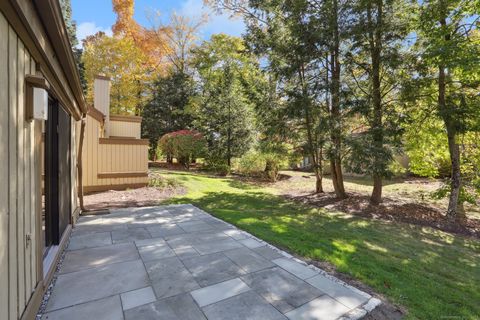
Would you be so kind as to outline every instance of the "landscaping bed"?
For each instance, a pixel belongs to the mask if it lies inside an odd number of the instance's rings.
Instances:
[[[181,187],[174,188],[143,187],[145,188],[131,189],[120,191],[110,190],[108,191],[95,193],[84,196],[85,209],[93,211],[111,208],[123,208],[132,207],[153,206],[157,205],[163,201],[174,196],[185,194],[185,189]]]

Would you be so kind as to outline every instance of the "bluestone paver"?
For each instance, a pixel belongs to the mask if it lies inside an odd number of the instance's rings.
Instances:
[[[244,319],[253,320],[286,320],[287,318],[253,291],[249,291],[244,293],[202,308],[205,314],[209,320],[246,320]]]
[[[269,260],[272,260],[283,257],[279,252],[265,245],[260,247],[255,248],[251,249],[265,258]]]
[[[173,258],[162,259],[154,261],[145,262],[145,265],[154,290],[156,295],[159,299],[173,296],[178,294],[188,292],[200,288],[196,280],[190,272],[184,267],[182,262],[176,257],[171,257]]]
[[[279,310],[284,313],[300,306],[305,303],[314,299],[324,294],[323,292],[301,280],[280,268],[277,267],[272,269],[268,269],[249,274],[242,277],[241,278],[246,284]]]
[[[190,294],[185,294],[179,295],[142,306],[125,311],[125,320],[151,320],[155,319],[176,320],[207,320],[197,305]]]
[[[185,233],[185,231],[181,228],[175,224],[163,224],[146,228],[152,237],[163,237]]]
[[[227,240],[220,241],[216,241],[202,242],[194,244],[193,245],[194,248],[202,255],[210,254],[229,250],[243,247],[239,242],[232,239],[225,239]]]
[[[156,297],[151,286],[139,289],[123,293],[120,295],[122,303],[123,310],[127,310],[156,301]]]
[[[355,308],[364,303],[370,298],[366,295],[362,295],[357,292],[350,289],[337,282],[322,275],[318,275],[314,277],[307,280],[311,285],[321,290],[331,297],[335,299],[344,305],[351,309]]]
[[[278,258],[278,259],[273,260],[274,263],[301,279],[306,279],[314,276],[318,274],[313,270],[302,264],[293,260],[293,259],[282,258]]]
[[[230,229],[222,231],[229,236],[236,240],[243,240],[247,238],[248,237],[247,234],[239,230],[235,229]]]
[[[165,243],[161,244],[157,244],[145,246],[142,246],[138,249],[141,257],[143,261],[147,261],[156,260],[164,258],[174,257],[175,256],[175,252]]]
[[[201,255],[191,246],[179,246],[175,248],[174,247],[174,251],[178,258],[179,257],[180,259],[184,258],[187,258]]]
[[[345,306],[337,301],[326,295],[318,298],[307,303],[296,309],[286,313],[287,317],[291,320],[334,320],[347,313],[350,309]]]
[[[130,243],[126,243],[124,244],[110,245],[106,246],[91,248],[69,251],[66,253],[60,273],[67,273],[108,264],[139,259],[139,255],[134,244]]]
[[[102,233],[86,234],[76,235],[71,237],[67,250],[76,250],[95,247],[104,246],[112,244],[112,241],[110,232],[100,232]]]
[[[248,273],[255,272],[264,269],[273,267],[275,265],[250,249],[243,247],[242,248],[226,251],[224,253],[225,255],[241,268]]]
[[[183,263],[192,274],[200,286],[204,287],[207,286],[238,277],[244,274],[245,272],[224,255],[221,253],[217,253],[208,255],[183,259]]]
[[[179,222],[178,225],[181,228],[186,232],[197,232],[208,231],[213,230],[213,227],[206,223],[200,220],[199,221]]]
[[[246,238],[248,239],[240,240],[239,241],[240,243],[249,248],[255,248],[260,247],[265,245],[265,244],[258,241],[252,238]]]
[[[150,234],[145,228],[139,227],[137,228],[132,229],[117,231],[112,231],[112,237],[113,243],[133,242],[137,240],[141,240],[148,239],[152,238]]]
[[[135,245],[138,247],[153,245],[164,244],[166,244],[166,241],[162,238],[150,238],[152,239],[135,240]]]
[[[49,300],[47,307],[47,311],[59,309],[121,293],[145,287],[149,285],[148,277],[143,264],[141,260],[134,260],[125,262],[117,263],[85,270],[59,275],[56,281],[54,290]]]
[[[117,295],[76,305],[55,311],[44,314],[41,320],[83,320],[87,319],[94,320],[123,320],[122,307],[120,301],[120,297]]]
[[[197,304],[201,307],[226,299],[250,290],[250,288],[240,279],[236,278],[210,286],[192,291],[191,293]]]
[[[83,235],[93,234],[98,233],[115,231],[126,230],[128,229],[127,224],[102,224],[100,223],[96,225],[83,225],[77,226],[73,229],[72,234],[72,236]]]

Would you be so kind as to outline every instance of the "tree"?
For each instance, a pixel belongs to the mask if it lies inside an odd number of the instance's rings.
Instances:
[[[205,20],[197,20],[173,14],[168,28],[162,28],[159,23],[150,30],[154,30],[156,36],[161,37],[166,37],[168,44],[171,49],[166,56],[169,63],[166,74],[160,76],[155,80],[151,89],[152,96],[146,105],[143,111],[143,123],[142,128],[143,136],[150,140],[151,156],[153,160],[159,137],[169,132],[184,129],[188,129],[192,127],[192,117],[188,110],[187,106],[195,94],[195,90],[191,67],[191,53],[196,44],[198,30]],[[167,30],[167,32],[159,32],[159,30]]]
[[[312,18],[316,10],[306,1],[288,1],[284,4],[278,4],[274,1],[267,1],[252,7],[261,15],[266,17],[264,22],[259,22],[258,18],[250,19],[248,40],[256,49],[259,54],[266,54],[269,62],[269,70],[274,73],[280,83],[279,87],[284,93],[287,99],[286,118],[294,122],[299,130],[298,134],[306,143],[301,144],[305,152],[311,159],[316,178],[316,193],[323,192],[323,156],[328,134],[327,114],[328,110],[325,94],[327,90],[325,79],[328,71],[325,65],[324,47],[318,45],[320,35],[317,29],[316,19]]]
[[[77,29],[76,21],[72,19],[72,15],[71,0],[61,0],[60,3],[64,20],[66,25],[70,43],[77,65],[79,72],[81,84],[85,94],[87,87],[85,77],[85,69],[82,60],[82,49],[78,47],[79,42],[76,35]]]
[[[175,70],[164,77],[158,78],[154,83],[152,89],[152,97],[145,106],[142,113],[143,118],[142,127],[142,136],[149,139],[150,143],[150,149],[153,153],[157,148],[158,139],[163,135],[167,133],[184,129],[188,129],[192,127],[192,116],[188,109],[189,102],[195,94],[194,82],[191,76],[185,73]],[[154,161],[154,153],[150,156]]]
[[[442,121],[446,132],[451,168],[447,217],[452,220],[461,221],[465,219],[463,203],[466,199],[465,181],[462,177],[462,162],[459,138],[463,135],[467,135],[471,132],[478,132],[480,115],[480,99],[478,95],[480,76],[478,69],[478,58],[480,54],[480,43],[476,28],[479,18],[480,1],[442,0],[431,0],[421,2],[417,27],[418,33],[416,48],[420,54],[421,63],[417,71],[417,76],[413,79],[417,88],[421,90],[418,100],[431,107]]]
[[[149,29],[142,26],[135,21],[134,17],[134,0],[112,0],[113,9],[117,16],[116,22],[112,27],[114,35],[132,40],[137,48],[143,53],[143,63],[145,68],[148,72],[156,75],[163,72],[165,67],[164,60],[165,55],[170,51],[170,49],[166,35],[169,31],[169,27],[160,26],[156,28]]]
[[[189,70],[192,51],[197,45],[199,29],[207,22],[207,16],[202,16],[198,18],[184,16],[176,14],[175,12],[171,14],[169,23],[166,27],[162,25],[159,12],[154,12],[152,20],[153,27],[151,29],[155,36],[161,39],[164,39],[168,45],[169,49],[166,53],[166,59],[169,64],[169,71],[173,70],[177,72],[190,74],[191,70]]]
[[[231,158],[240,156],[250,148],[253,136],[253,106],[247,94],[248,88],[245,81],[246,77],[258,69],[257,63],[253,57],[247,53],[244,43],[240,38],[232,37],[223,34],[213,35],[210,41],[206,41],[193,52],[193,65],[197,74],[199,89],[199,94],[192,102],[192,109],[195,118],[194,127],[204,134],[208,144],[210,160],[220,161],[231,167]]]
[[[312,160],[317,181],[316,192],[322,192],[322,164],[326,147],[330,136],[329,153],[334,187],[337,197],[342,198],[346,197],[341,166],[342,140],[342,116],[340,108],[340,69],[339,50],[340,46],[338,16],[340,9],[336,0],[328,1],[289,0],[281,1],[262,1],[218,0],[208,2],[220,9],[227,9],[243,16],[248,26],[247,43],[254,48],[255,52],[265,58],[268,70],[275,75],[279,82],[278,90],[283,91],[289,102],[285,120],[297,122],[297,126],[306,143],[302,144],[306,152]]]
[[[181,130],[165,134],[159,141],[159,145],[161,146],[162,150],[167,156],[174,157],[188,170],[192,162],[198,157],[203,156],[206,148],[206,142],[202,134],[193,130]]]
[[[409,32],[407,9],[404,1],[396,0],[365,0],[355,2],[352,7],[351,45],[348,56],[356,97],[356,111],[366,119],[367,128],[357,139],[360,148],[355,148],[352,153],[353,167],[356,171],[372,175],[373,181],[373,187],[370,202],[375,205],[381,203],[383,179],[390,174],[388,167],[392,160],[392,148],[399,144],[398,136],[400,132],[398,113],[395,109],[394,97],[398,92],[399,80],[402,75],[402,44]]]
[[[88,37],[84,40],[84,49],[82,60],[85,66],[85,76],[88,84],[87,95],[87,102],[93,104],[93,85],[94,77],[99,74],[103,74],[111,77],[111,100],[110,109],[112,113],[119,114],[133,114],[140,115],[142,107],[145,103],[146,96],[144,92],[146,88],[145,84],[150,80],[151,75],[146,71],[144,63],[145,57],[143,53],[130,38],[117,36],[110,37],[101,32]]]

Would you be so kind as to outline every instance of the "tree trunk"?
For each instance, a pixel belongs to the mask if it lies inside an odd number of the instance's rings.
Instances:
[[[382,179],[381,175],[377,175],[379,174],[373,176],[373,188],[371,196],[370,201],[371,204],[376,205],[380,204],[382,200]]]
[[[451,131],[455,131],[447,128],[448,143],[451,163],[452,168],[451,177],[451,190],[449,198],[449,202],[447,212],[447,218],[460,222],[466,219],[464,210],[460,210],[460,201],[461,182],[460,157],[459,145],[456,143],[455,134]],[[462,205],[463,208],[463,202]]]
[[[323,156],[322,153],[322,148],[321,148],[316,152],[317,156],[317,165],[315,166],[316,184],[316,193],[324,193],[322,181],[323,183],[323,169],[322,160]]]
[[[231,102],[229,98],[228,105],[228,120],[227,139],[227,163],[228,167],[231,167],[231,157],[232,159],[231,150],[231,142],[232,130],[231,125],[232,127],[231,110]]]
[[[453,221],[461,222],[466,219],[462,201],[460,200],[461,184],[462,186],[460,163],[460,148],[456,141],[457,134],[454,121],[456,121],[451,114],[452,110],[449,110],[446,102],[446,92],[447,72],[445,66],[441,63],[439,64],[438,87],[438,107],[447,131],[448,144],[451,163],[451,187],[447,212],[447,218]],[[441,0],[440,5],[441,14],[440,23],[445,33],[446,31],[446,22],[445,3]],[[447,32],[444,37],[444,41],[449,41],[450,37]]]
[[[381,64],[382,36],[381,38],[383,6],[383,0],[377,0],[376,3],[377,8],[376,13],[377,15],[374,23],[371,15],[372,11],[370,5],[367,9],[367,17],[370,28],[369,37],[371,60],[371,73],[373,114],[372,125],[371,125],[373,144],[375,151],[373,157],[373,184],[374,184],[370,200],[371,204],[378,205],[382,199],[382,173],[384,165],[383,153],[380,152],[383,148],[384,141],[382,120],[383,116],[381,90],[381,78],[380,80]]]
[[[82,160],[83,146],[85,130],[86,122],[86,115],[84,114],[82,118],[81,123],[79,142],[79,146],[77,158],[77,163],[78,185],[78,191],[79,205],[82,212],[86,210],[84,206],[83,183],[83,165]]]
[[[333,185],[337,198],[343,199],[347,198],[344,186],[341,161],[341,156],[342,140],[341,135],[342,131],[341,126],[340,99],[340,70],[339,49],[340,45],[338,19],[338,0],[332,0],[332,19],[333,43],[331,51],[331,97],[330,124],[332,149],[330,162]]]
[[[307,107],[306,114],[306,119],[307,134],[308,144],[310,151],[310,155],[312,159],[314,171],[316,178],[316,193],[323,193],[322,179],[323,177],[321,159],[319,159],[316,143],[314,142],[314,138],[312,133],[310,112],[308,110],[309,107]]]

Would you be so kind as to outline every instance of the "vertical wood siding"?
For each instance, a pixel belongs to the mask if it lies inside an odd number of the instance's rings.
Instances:
[[[110,136],[123,137],[130,137],[138,139],[140,139],[141,135],[141,123],[137,122],[130,122],[118,121],[110,120],[109,133]]]
[[[0,163],[3,163],[0,167],[0,257],[0,310],[8,310],[9,280],[8,275],[8,235],[9,209],[8,192],[9,188],[8,179],[9,175],[8,166],[3,165],[8,161],[9,134],[8,127],[9,118],[2,115],[8,115],[9,96],[8,95],[8,71],[9,67],[7,58],[9,50],[8,45],[8,41],[0,41],[0,105],[2,117],[0,115]],[[0,35],[1,39],[8,39],[8,25],[3,16],[0,15]]]
[[[36,161],[39,157],[35,142],[41,125],[39,121],[26,122],[24,109],[25,97],[25,75],[35,73],[36,65],[30,54],[6,20],[4,16],[0,13],[0,72],[0,106],[1,110],[0,125],[0,192],[0,312],[2,319],[17,319],[21,316],[39,281],[37,266],[37,241],[40,241],[37,233],[38,209],[37,203],[38,199],[37,189],[40,185],[38,181],[40,163]]]
[[[84,187],[127,184],[144,184],[148,183],[148,177],[110,178],[98,178],[98,173],[125,172],[148,172],[148,146],[144,145],[103,144],[99,144],[99,140],[102,136],[101,124],[91,116],[87,116],[84,146],[82,157],[83,165],[83,181]],[[133,124],[139,125],[138,122]]]

